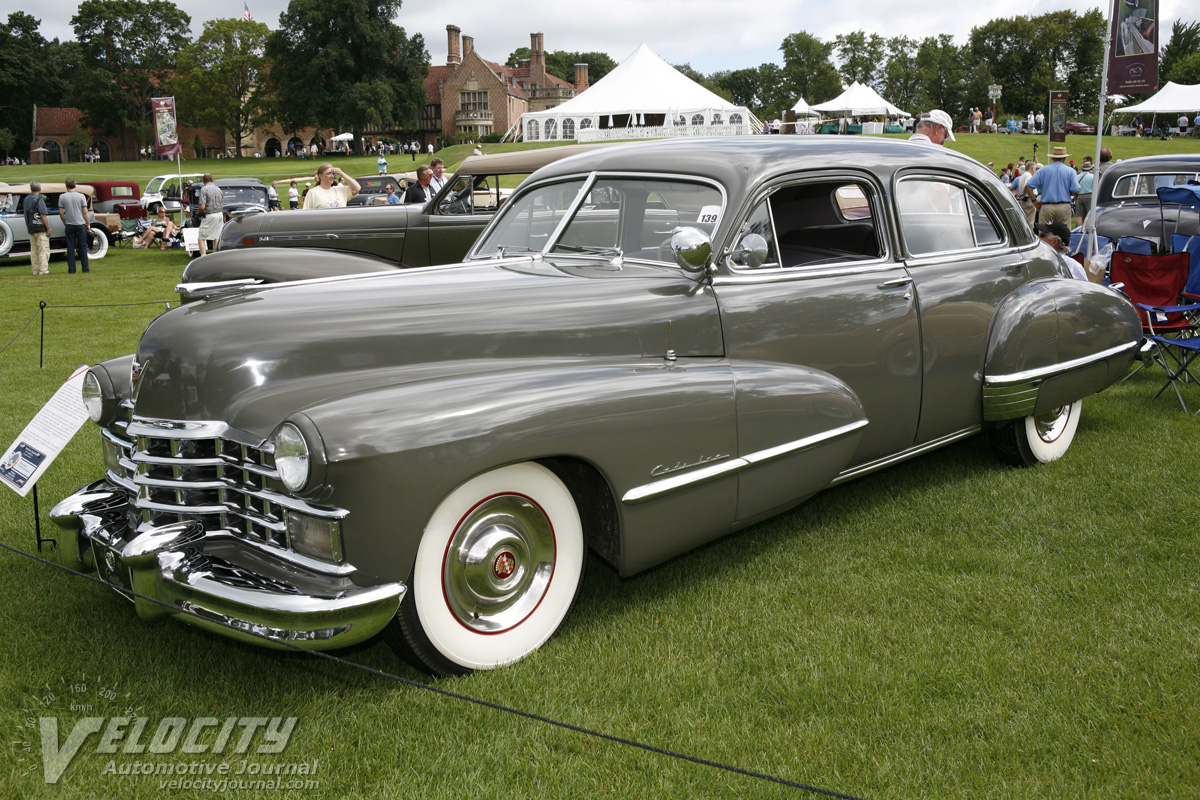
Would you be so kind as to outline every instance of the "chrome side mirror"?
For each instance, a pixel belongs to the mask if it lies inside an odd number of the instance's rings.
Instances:
[[[712,250],[711,241],[706,233],[694,227],[681,227],[674,230],[670,242],[670,246],[675,262],[690,276],[698,280],[706,274],[712,261]]]
[[[749,233],[742,237],[737,249],[729,253],[729,257],[732,261],[740,266],[751,268],[756,268],[761,266],[766,262],[768,254],[768,242],[762,235],[755,233]]]

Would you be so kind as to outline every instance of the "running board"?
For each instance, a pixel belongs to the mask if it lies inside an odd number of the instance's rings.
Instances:
[[[910,448],[902,452],[844,470],[831,482],[829,486],[837,485],[853,479],[894,465],[974,435],[982,431],[982,425],[976,425]]]

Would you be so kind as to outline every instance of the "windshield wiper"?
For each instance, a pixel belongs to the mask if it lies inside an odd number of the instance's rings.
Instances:
[[[609,247],[591,246],[573,245],[560,243],[555,245],[554,251],[564,250],[568,251],[601,255],[608,255],[623,256],[623,251],[618,247]]]

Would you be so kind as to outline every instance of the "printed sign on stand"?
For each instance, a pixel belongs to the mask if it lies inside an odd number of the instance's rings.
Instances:
[[[82,384],[88,369],[86,365],[80,367],[57,391],[0,457],[0,482],[8,486],[22,497],[26,496],[40,477],[89,417],[80,396]]]

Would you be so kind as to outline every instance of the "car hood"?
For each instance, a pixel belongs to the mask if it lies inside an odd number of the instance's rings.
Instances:
[[[375,388],[457,375],[547,364],[548,360],[613,359],[630,363],[664,357],[672,349],[678,357],[722,355],[723,349],[717,307],[712,291],[674,269],[575,259],[554,263],[528,259],[507,260],[288,284],[195,302],[162,314],[144,333],[136,358],[142,369],[134,410],[138,416],[179,420],[219,420],[255,436],[266,437],[285,416],[317,403]]]
[[[261,243],[270,243],[264,236],[286,235],[290,238],[326,239],[329,232],[337,232],[342,235],[367,235],[371,233],[407,229],[409,213],[422,211],[419,204],[406,205],[399,204],[388,206],[373,206],[331,209],[305,210],[301,213],[274,213],[244,217],[238,221],[236,233],[228,246],[242,246],[244,238],[252,238]]]

